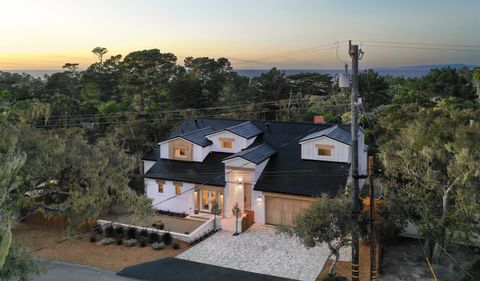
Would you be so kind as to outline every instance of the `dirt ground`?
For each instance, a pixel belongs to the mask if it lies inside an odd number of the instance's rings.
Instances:
[[[370,266],[370,248],[362,243],[360,243],[360,280],[370,280],[369,270]],[[346,277],[348,281],[351,281],[351,273],[352,271],[351,262],[339,261],[338,260],[336,268],[337,276]],[[326,261],[320,275],[315,280],[320,281],[322,276],[326,276],[328,274],[328,270],[333,260],[330,259]]]
[[[98,246],[89,242],[89,233],[79,237],[72,237],[66,238],[62,229],[39,225],[22,223],[16,226],[13,232],[14,242],[27,246],[34,251],[37,256],[74,263],[88,265],[111,270],[118,271],[128,266],[163,258],[175,256],[188,249],[189,245],[180,241],[180,249],[176,250],[169,246],[162,250],[156,251],[149,246],[143,247],[128,247],[121,245]]]
[[[394,247],[386,249],[385,258],[385,273],[380,280],[385,281],[433,281],[434,277],[426,261],[422,246],[423,240],[419,244],[418,240],[409,238],[401,238]],[[433,268],[438,280],[445,280],[454,281],[461,280],[465,275],[470,266],[480,257],[479,253],[480,249],[476,248],[469,248],[458,245],[449,245],[448,249],[448,255],[442,254],[439,264],[433,264]]]

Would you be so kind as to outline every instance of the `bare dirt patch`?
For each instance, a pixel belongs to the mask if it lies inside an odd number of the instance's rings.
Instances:
[[[180,249],[176,250],[169,246],[162,250],[156,251],[149,247],[128,247],[121,245],[98,246],[89,242],[89,234],[85,234],[77,237],[66,237],[65,232],[61,229],[46,226],[22,223],[16,226],[13,232],[14,242],[27,246],[36,252],[35,254],[42,257],[74,263],[94,266],[100,268],[118,271],[128,266],[159,259],[176,256],[188,249],[189,245],[180,241]]]

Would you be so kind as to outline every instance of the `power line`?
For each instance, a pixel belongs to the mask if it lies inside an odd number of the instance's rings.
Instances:
[[[471,49],[451,48],[434,47],[408,46],[392,45],[372,44],[367,44],[363,46],[371,47],[390,48],[410,49],[430,50],[449,51],[471,52],[480,52],[480,49]]]
[[[354,40],[369,43],[379,44],[400,45],[407,45],[428,46],[439,46],[450,47],[469,48],[480,48],[480,45],[459,44],[439,43],[432,43],[412,42],[392,41],[388,41],[368,40]]]

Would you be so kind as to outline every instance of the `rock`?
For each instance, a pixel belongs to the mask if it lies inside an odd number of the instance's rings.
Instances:
[[[105,245],[110,245],[114,243],[116,241],[112,238],[105,238],[96,243],[96,245],[102,246]]]
[[[129,247],[132,247],[136,245],[137,244],[137,240],[135,239],[127,239],[129,240],[125,240],[124,239],[123,244]]]
[[[151,245],[154,250],[160,250],[165,248],[165,244],[162,242],[156,242]]]

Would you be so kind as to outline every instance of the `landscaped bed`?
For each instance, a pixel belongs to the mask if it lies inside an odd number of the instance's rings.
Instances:
[[[64,230],[47,226],[21,223],[14,228],[14,240],[18,243],[27,246],[36,252],[35,254],[42,257],[74,263],[89,265],[101,268],[118,271],[128,266],[159,259],[176,256],[189,248],[189,244],[179,241],[172,241],[172,245],[167,246],[163,249],[157,251],[152,249],[151,245],[128,247],[124,245],[118,245],[114,244],[106,246],[100,246],[95,243],[90,242],[90,232],[79,237],[72,237],[67,239],[64,234]],[[175,249],[172,247],[174,243],[178,243],[180,249]],[[102,239],[103,236],[99,235],[96,239]]]
[[[160,229],[160,227],[163,223],[163,230],[178,233],[187,234],[192,232],[205,222],[200,220],[195,220],[174,216],[170,216],[157,214],[152,216],[147,217],[140,221],[133,222],[131,217],[127,217],[125,216],[114,219],[112,221],[121,223],[126,224],[134,224],[141,227],[152,227]],[[155,224],[155,226],[152,225]]]

